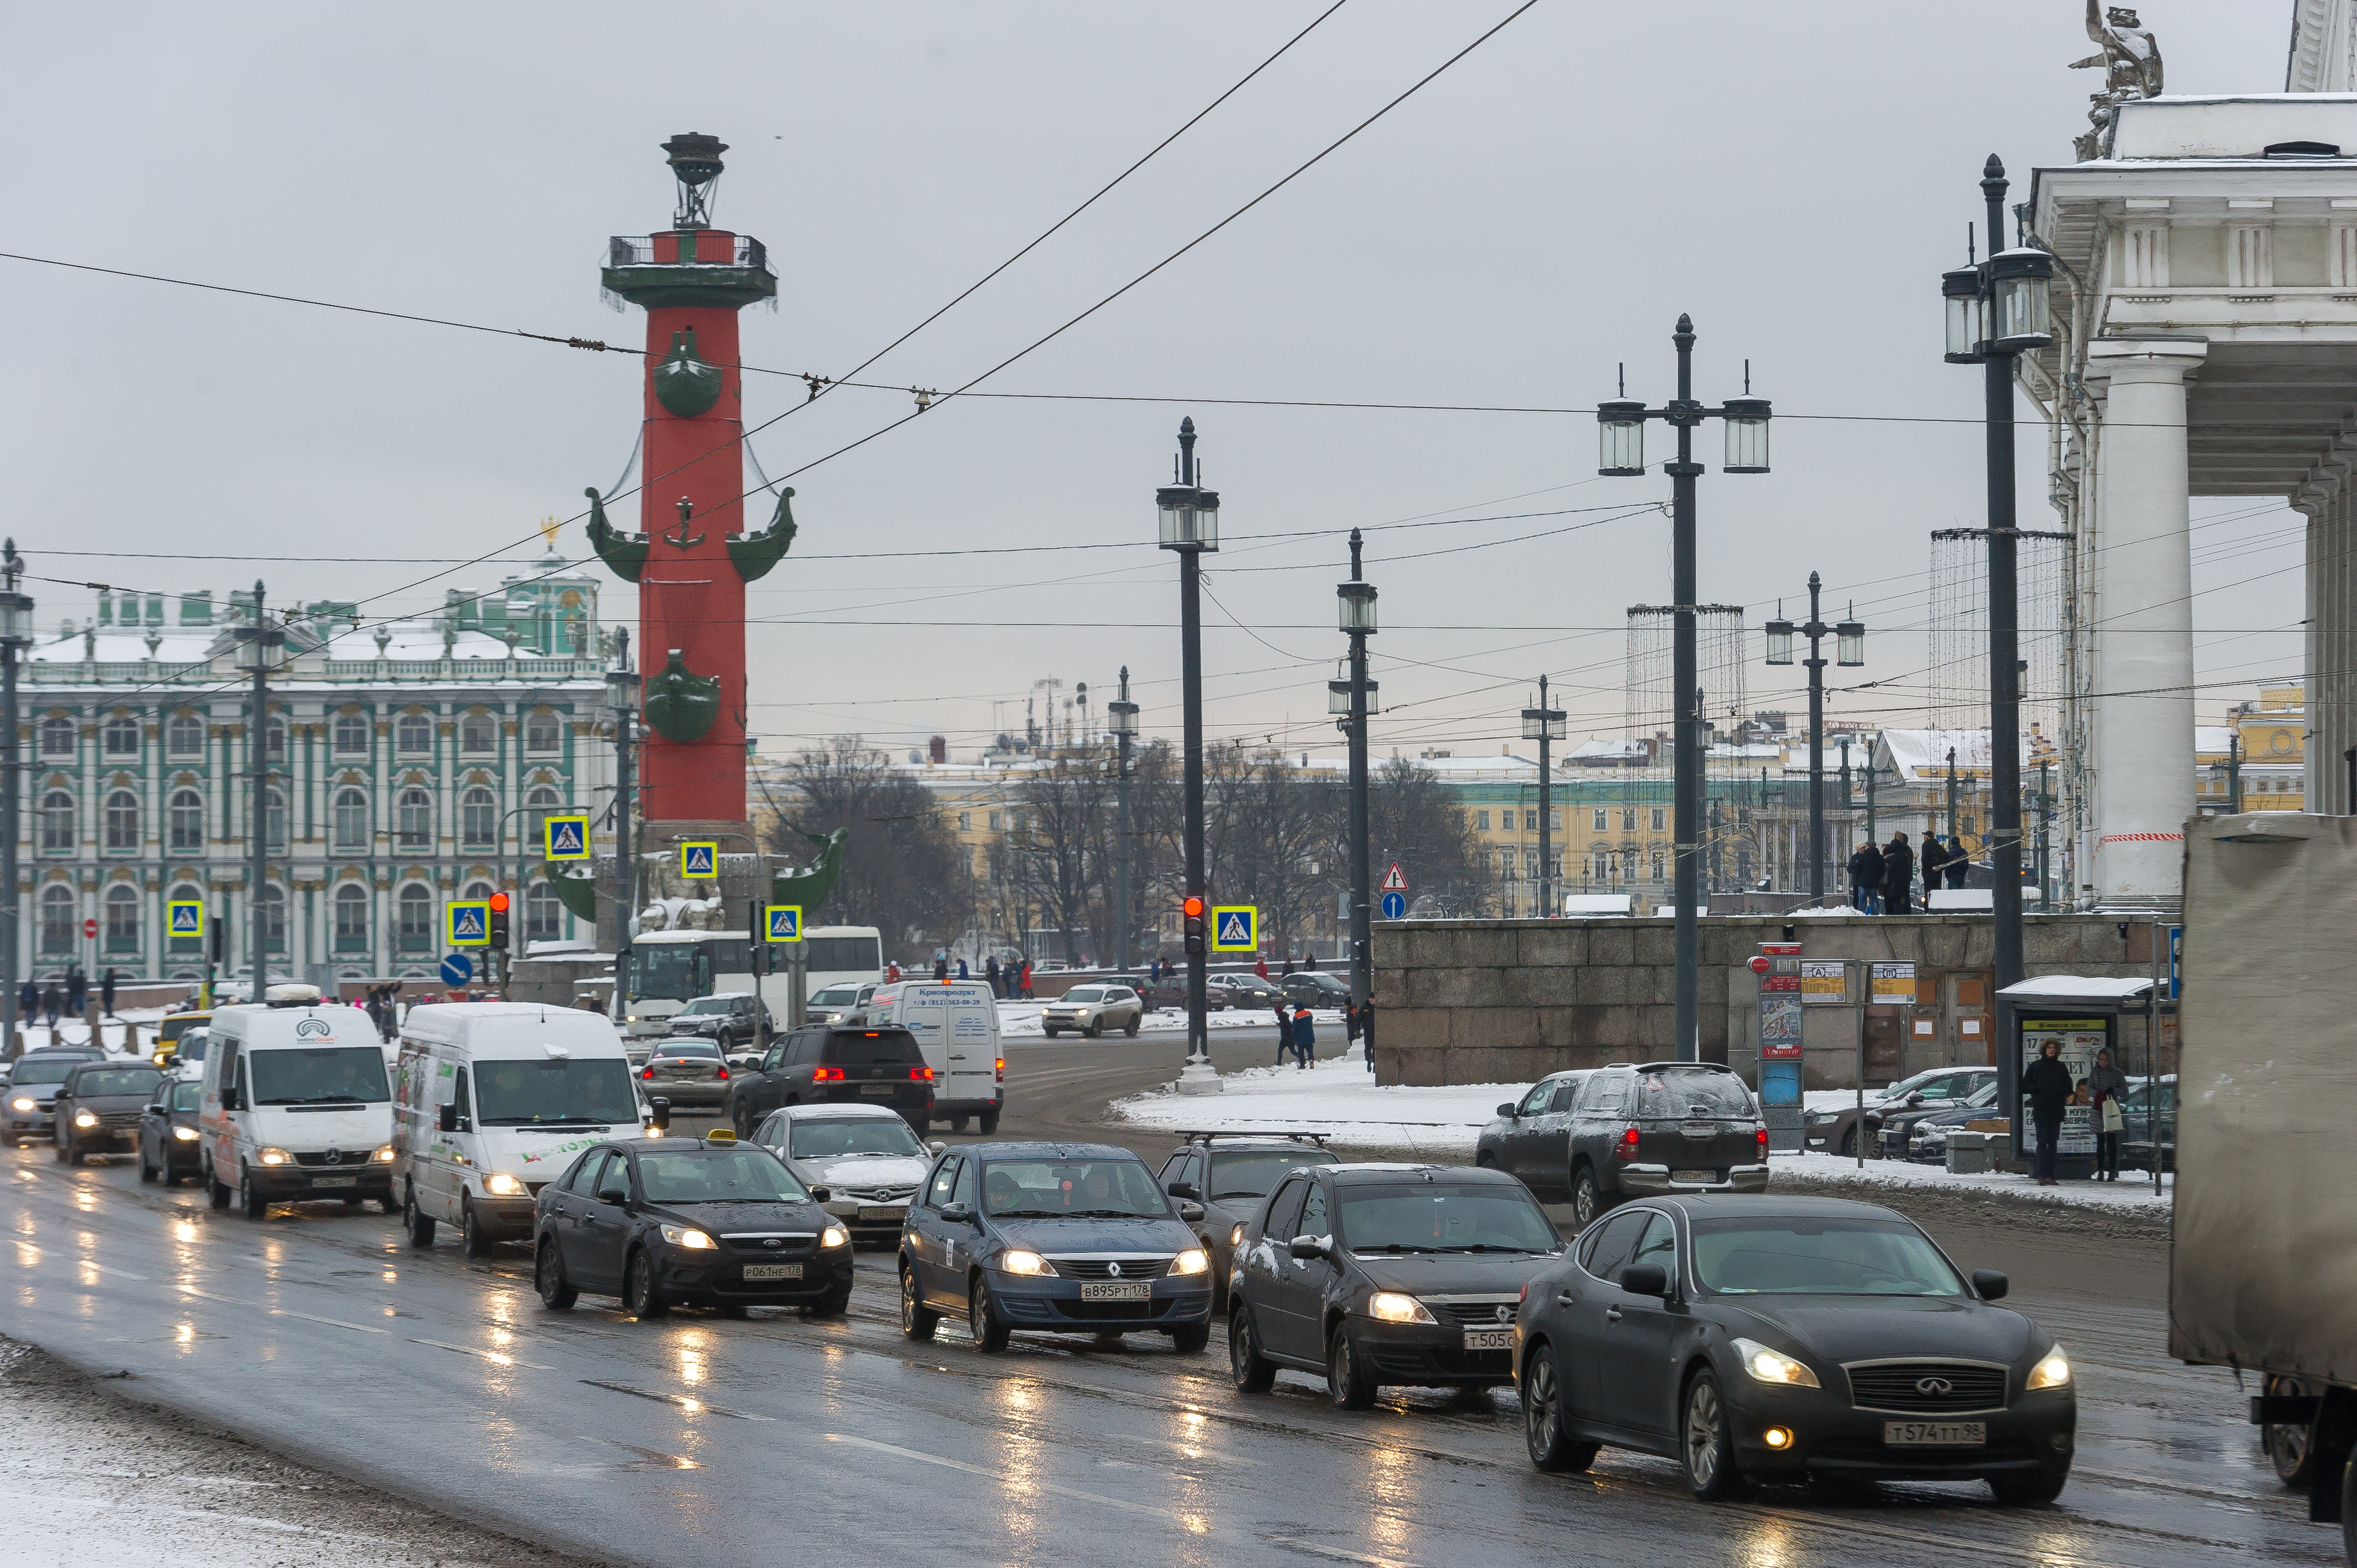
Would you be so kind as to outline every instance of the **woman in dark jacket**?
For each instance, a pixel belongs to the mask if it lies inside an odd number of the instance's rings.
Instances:
[[[1925,842],[1921,851],[1918,861],[1927,908],[1929,904],[1929,894],[1943,887],[1942,869],[1948,864],[1949,853],[1936,833],[1927,833]]]
[[[1883,850],[1885,913],[1895,915],[1910,914],[1915,859],[1905,832],[1898,832]]]
[[[2121,1100],[2130,1088],[2127,1078],[2113,1062],[2111,1052],[2107,1048],[2099,1050],[2086,1083],[2097,1134],[2097,1180],[2116,1181],[2119,1176],[2121,1133],[2105,1129],[2105,1105]]]
[[[2060,1060],[2060,1042],[2049,1038],[2042,1047],[2040,1056],[2023,1072],[2020,1085],[2022,1095],[2029,1101],[2035,1134],[2036,1185],[2056,1186],[2054,1173],[2059,1134],[2067,1106],[2076,1087],[2068,1067]]]
[[[1860,912],[1871,914],[1876,912],[1884,877],[1883,857],[1878,846],[1869,842],[1859,846],[1851,858],[1849,869],[1853,884],[1853,902]]]

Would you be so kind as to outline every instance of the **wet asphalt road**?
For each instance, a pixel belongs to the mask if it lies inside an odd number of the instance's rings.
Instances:
[[[888,1253],[865,1253],[851,1316],[827,1324],[762,1312],[741,1323],[685,1312],[641,1325],[597,1297],[563,1315],[540,1307],[522,1248],[468,1264],[450,1239],[414,1252],[391,1217],[331,1205],[276,1209],[261,1224],[209,1208],[195,1187],[143,1187],[128,1161],[72,1170],[38,1147],[0,1154],[9,1256],[0,1328],[91,1369],[128,1370],[127,1393],[202,1414],[309,1461],[594,1558],[715,1567],[782,1561],[960,1563],[1740,1563],[1770,1568],[1875,1563],[2196,1564],[2240,1561],[2338,1563],[2337,1541],[2265,1469],[2230,1375],[2177,1368],[2162,1357],[2166,1255],[2158,1244],[1947,1225],[1938,1234],[1962,1263],[2013,1273],[2013,1303],[2055,1330],[2079,1368],[2080,1465],[2060,1505],[2000,1510],[1980,1487],[1893,1486],[1838,1496],[1795,1489],[1733,1507],[1694,1503],[1671,1463],[1608,1452],[1588,1477],[1543,1477],[1526,1465],[1513,1399],[1394,1393],[1365,1416],[1332,1411],[1310,1380],[1287,1373],[1269,1397],[1234,1393],[1218,1333],[1207,1354],[1182,1358],[1157,1337],[1103,1349],[1091,1338],[1018,1338],[1004,1356],[983,1357],[953,1323],[923,1347],[899,1336]],[[1088,1122],[1108,1096],[1166,1079],[1181,1047],[1147,1039],[1011,1046],[1009,1133],[1108,1137]],[[1267,1059],[1269,1041],[1214,1040],[1222,1066]],[[1163,1143],[1127,1137],[1152,1159]]]

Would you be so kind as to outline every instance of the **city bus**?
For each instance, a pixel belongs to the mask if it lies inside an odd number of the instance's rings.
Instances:
[[[670,1018],[693,999],[721,993],[759,992],[778,1026],[788,1019],[791,985],[787,968],[791,949],[780,943],[770,950],[775,972],[756,980],[749,931],[670,930],[642,933],[633,940],[619,978],[612,1015],[626,1035],[636,1038],[665,1035]],[[829,985],[882,980],[880,933],[875,927],[810,927],[800,945],[805,971],[804,998]]]

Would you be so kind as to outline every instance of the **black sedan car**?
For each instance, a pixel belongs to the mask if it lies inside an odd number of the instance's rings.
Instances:
[[[1347,983],[1337,976],[1321,971],[1302,971],[1282,977],[1279,985],[1286,1001],[1292,1005],[1306,1005],[1313,1009],[1343,1009],[1350,1000],[1350,990]]]
[[[5,1095],[0,1095],[0,1141],[12,1148],[27,1139],[46,1139],[50,1135],[53,1107],[59,1088],[76,1064],[102,1059],[102,1051],[70,1047],[28,1051],[15,1060],[6,1075]]]
[[[1284,993],[1277,986],[1252,972],[1213,974],[1207,979],[1207,1006],[1216,1010],[1239,1009],[1250,1011],[1271,1009],[1283,998]],[[1178,996],[1174,1004],[1182,1007],[1187,1004],[1183,979],[1177,987]]]
[[[194,1176],[199,1173],[199,1133],[197,1125],[202,1084],[197,1080],[166,1078],[143,1112],[137,1133],[141,1180],[173,1185],[183,1176]]]
[[[2007,1282],[1994,1270],[1965,1276],[1918,1227],[1891,1210],[1843,1199],[1762,1197],[1738,1199],[1667,1196],[1628,1207],[1583,1231],[1572,1254],[1532,1279],[1513,1325],[1529,1456],[1543,1470],[1585,1470],[1604,1444],[1678,1458],[1697,1498],[1742,1497],[1752,1484],[1818,1478],[1985,1480],[2001,1502],[2052,1501],[2066,1483],[2075,1443],[2075,1394],[2068,1358],[2029,1317],[1997,1305]]]
[[[581,1292],[620,1296],[626,1311],[642,1320],[660,1317],[674,1305],[709,1307],[726,1316],[741,1316],[752,1305],[799,1307],[814,1316],[839,1315],[850,1300],[855,1268],[851,1238],[771,1152],[717,1129],[696,1141],[669,1137],[619,1140],[596,1144],[537,1196],[533,1241],[536,1286],[546,1307],[566,1311]]]
[[[1524,1283],[1564,1253],[1564,1242],[1525,1187],[1495,1169],[1362,1163],[1295,1171],[1285,1178],[1238,1242],[1229,1337],[1233,1380],[1242,1392],[1266,1392],[1281,1367],[1324,1372],[1334,1404],[1348,1411],[1369,1408],[1383,1384],[1486,1389],[1512,1381],[1512,1325]]]
[[[1165,1191],[1176,1199],[1200,1205],[1203,1218],[1195,1222],[1198,1237],[1210,1256],[1220,1311],[1229,1311],[1226,1284],[1232,1275],[1235,1247],[1245,1228],[1278,1180],[1292,1168],[1339,1165],[1339,1157],[1323,1147],[1323,1133],[1182,1133],[1183,1145],[1168,1159],[1158,1179]]]
[[[1165,1332],[1180,1352],[1198,1353],[1208,1345],[1213,1293],[1208,1255],[1189,1226],[1202,1218],[1200,1205],[1171,1202],[1134,1152],[1106,1145],[990,1141],[942,1152],[908,1216],[899,1262],[903,1330],[910,1339],[930,1340],[943,1316],[965,1318],[976,1347],[988,1353],[1002,1350],[1015,1329],[1090,1334],[1110,1340],[1131,1332]]]
[[[52,1134],[58,1161],[80,1165],[92,1154],[123,1152],[135,1147],[145,1110],[164,1081],[163,1071],[145,1060],[131,1062],[118,1059],[83,1062],[70,1069],[59,1088],[54,1103]]]

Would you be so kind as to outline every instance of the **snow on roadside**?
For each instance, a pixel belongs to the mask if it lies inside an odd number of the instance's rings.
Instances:
[[[125,1048],[125,1030],[130,1024],[139,1026],[143,1052],[152,1047],[157,1024],[165,1015],[180,1009],[153,1008],[126,1008],[117,1015],[101,1018],[101,1038],[105,1050],[121,1054]],[[27,1050],[46,1048],[54,1044],[63,1046],[88,1046],[90,1031],[80,1018],[61,1017],[54,1032],[46,1025],[21,1026]]]
[[[1797,1184],[1832,1184],[1948,1192],[1971,1191],[2002,1195],[2012,1199],[2062,1207],[2167,1213],[2176,1193],[2174,1180],[2157,1196],[2147,1172],[2125,1172],[2116,1184],[2073,1180],[2050,1187],[2036,1187],[2033,1176],[1999,1172],[1952,1176],[1943,1166],[1894,1160],[1867,1159],[1861,1167],[1854,1158],[1819,1153],[1779,1154],[1770,1156],[1770,1186],[1784,1178],[1796,1178]]]
[[[1185,1097],[1165,1089],[1115,1101],[1110,1110],[1132,1122],[1168,1129],[1217,1131],[1254,1130],[1330,1133],[1340,1146],[1412,1150],[1429,1157],[1469,1160],[1480,1131],[1494,1115],[1498,1103],[1518,1097],[1527,1085],[1377,1086],[1362,1064],[1338,1058],[1318,1062],[1313,1069],[1263,1067],[1222,1075],[1223,1093]]]
[[[1044,1037],[1042,1015],[1048,1004],[1040,1002],[1000,1002],[999,1010],[1001,1036],[1013,1039]],[[1274,1011],[1232,1009],[1207,1013],[1207,1027],[1215,1030],[1232,1028],[1274,1028]],[[1181,1033],[1186,1029],[1186,1015],[1183,1009],[1165,1007],[1147,1012],[1141,1022],[1141,1033]],[[1341,1026],[1344,1017],[1340,1010],[1313,1010],[1313,1020],[1318,1026]]]

